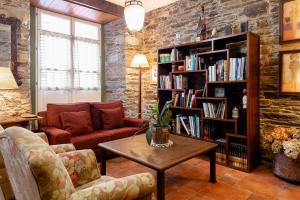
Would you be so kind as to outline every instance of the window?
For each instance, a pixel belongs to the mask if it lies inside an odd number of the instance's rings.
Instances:
[[[38,66],[37,75],[37,93],[38,111],[45,110],[48,103],[66,103],[84,101],[100,101],[101,93],[101,72],[100,67],[101,56],[100,47],[101,43],[100,38],[100,25],[49,12],[38,10],[37,21],[38,21],[37,34],[38,47],[37,50],[37,61]]]

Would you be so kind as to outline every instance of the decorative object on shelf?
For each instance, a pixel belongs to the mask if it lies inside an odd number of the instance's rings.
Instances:
[[[238,119],[239,117],[239,111],[237,107],[234,107],[232,111],[232,118],[234,119]]]
[[[176,32],[176,37],[175,44],[177,45],[181,44],[181,34],[177,33]]]
[[[178,67],[178,71],[185,71],[185,69],[184,65],[179,65]]]
[[[153,65],[152,64],[151,73],[151,84],[155,84],[156,86],[158,78],[157,73],[158,75],[157,68],[158,70],[157,64]]]
[[[242,33],[247,32],[248,32],[248,21],[243,21],[245,22],[241,22],[240,25],[240,29]]]
[[[20,29],[20,25],[21,23],[19,19],[11,17],[7,18],[6,19],[5,15],[1,14],[0,17],[0,73],[0,85],[2,85],[2,89],[6,84],[9,89],[11,89],[11,87],[16,87],[21,85],[22,83],[21,78],[19,77],[17,68],[19,64],[18,65],[17,58],[18,35],[18,33]]]
[[[299,0],[281,0],[280,5],[280,43],[284,43],[300,41],[300,28],[299,24],[300,12],[299,14],[300,7]]]
[[[280,70],[280,75],[279,80],[280,78],[279,90],[280,94],[285,95],[300,95],[300,50],[291,50],[287,51],[283,51],[279,52],[280,60],[279,64]]]
[[[145,11],[143,7],[143,4],[141,0],[126,0],[125,3],[124,13],[125,19],[127,26],[130,31],[139,31],[143,28],[145,15]]]
[[[213,38],[217,36],[217,28],[213,28],[211,34],[211,38]]]
[[[167,53],[163,53],[165,54],[160,54],[160,62],[162,63],[167,62],[171,62],[171,54]]]
[[[226,25],[224,29],[225,35],[231,35],[232,33],[232,27],[229,23],[228,25]]]
[[[206,38],[206,22],[204,12],[204,7],[202,4],[201,8],[201,12],[198,24],[197,31],[196,29],[197,35],[197,39],[195,40],[202,41],[200,40],[205,40]]]
[[[243,95],[244,93],[242,101],[243,105],[243,109],[247,109],[247,90],[245,89],[243,89]]]
[[[139,54],[137,55],[135,55],[132,61],[131,66],[131,67],[138,68],[139,70],[138,87],[138,117],[141,118],[141,100],[142,102],[141,95],[141,87],[142,83],[141,82],[142,72],[142,68],[147,68],[149,65],[145,55]]]
[[[273,131],[269,139],[269,141],[271,144],[274,155],[273,166],[273,173],[278,176],[286,180],[300,183],[300,129],[294,128],[276,127]]]
[[[169,140],[170,129],[171,129],[170,125],[169,125],[172,119],[172,111],[168,108],[173,104],[172,100],[166,102],[161,112],[159,112],[159,109],[158,102],[155,103],[154,106],[151,111],[151,119],[155,122],[149,128],[146,133],[146,137],[148,144],[154,147],[161,147],[165,148],[166,147],[170,147],[173,143],[173,142]]]
[[[216,87],[215,90],[215,97],[221,98],[225,97],[225,89],[221,87]]]

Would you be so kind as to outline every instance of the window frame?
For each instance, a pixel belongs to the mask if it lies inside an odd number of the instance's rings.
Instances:
[[[35,75],[36,79],[35,87],[36,95],[36,110],[38,110],[39,100],[39,96],[41,80],[40,73],[40,58],[39,60],[40,48],[39,48],[41,41],[40,42],[41,28],[41,15],[44,13],[56,17],[69,20],[70,22],[70,41],[71,45],[70,50],[71,54],[70,56],[71,72],[72,70],[71,76],[71,80],[70,99],[72,103],[73,95],[74,91],[79,90],[75,88],[74,81],[75,68],[74,61],[74,50],[75,42],[76,38],[85,38],[81,37],[75,36],[75,22],[78,22],[98,27],[98,35],[99,59],[99,64],[98,68],[99,74],[99,88],[95,91],[99,92],[98,96],[100,101],[103,101],[104,75],[103,54],[102,49],[103,51],[103,38],[102,36],[103,26],[100,24],[73,17],[60,14],[37,8],[36,11],[36,31],[35,29],[36,35],[36,45],[35,49],[36,57],[35,64],[36,62],[36,71]],[[64,35],[68,36],[68,34],[60,33],[56,33],[60,35]],[[89,38],[84,39],[91,40],[97,40]]]

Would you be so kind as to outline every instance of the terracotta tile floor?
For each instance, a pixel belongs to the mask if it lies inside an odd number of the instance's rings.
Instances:
[[[281,180],[273,175],[270,168],[263,166],[259,167],[251,173],[246,173],[242,172],[222,166],[217,165],[217,184],[212,184],[208,183],[209,175],[209,162],[197,158],[195,158],[174,167],[166,171],[166,199],[169,200],[300,200],[300,185],[294,185]],[[131,161],[123,158],[115,158],[107,162],[107,173],[109,176],[120,177],[145,172],[149,172],[155,175],[155,171]]]

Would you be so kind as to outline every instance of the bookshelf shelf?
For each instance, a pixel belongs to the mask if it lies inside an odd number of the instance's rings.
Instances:
[[[185,74],[200,73],[205,73],[208,71],[206,70],[196,70],[194,71],[176,71],[171,73],[174,74]]]
[[[259,149],[259,73],[260,41],[259,36],[250,32],[219,37],[197,42],[170,46],[158,49],[158,58],[164,54],[176,53],[178,61],[158,63],[158,75],[160,82],[157,86],[166,85],[172,88],[186,88],[184,89],[158,89],[159,109],[162,109],[166,101],[174,100],[174,105],[170,108],[173,112],[173,117],[172,126],[174,133],[183,136],[223,144],[221,153],[226,156],[220,158],[225,166],[248,172],[252,171],[259,163],[260,154]],[[235,107],[239,108],[239,119],[232,119],[232,112]],[[243,105],[243,99],[246,94],[247,100],[247,109],[242,109]],[[180,65],[191,71],[177,71]],[[223,99],[215,96],[220,94],[224,94]],[[193,108],[185,107],[185,105],[191,106]],[[239,150],[235,145],[241,147]],[[213,116],[218,118],[211,118]]]
[[[172,106],[169,108],[173,109],[184,110],[195,111],[199,111],[199,112],[203,110],[200,108],[189,108],[176,106]]]
[[[209,84],[230,84],[243,83],[247,83],[247,80],[240,80],[236,81],[214,81],[206,82]]]

